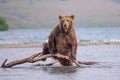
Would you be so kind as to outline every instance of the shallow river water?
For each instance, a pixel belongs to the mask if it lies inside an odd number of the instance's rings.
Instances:
[[[72,67],[64,67],[59,65],[59,63],[57,63],[51,66],[47,67],[32,66],[34,65],[30,63],[28,63],[24,64],[15,66],[11,68],[0,68],[0,80],[119,80],[120,78],[120,46],[118,45],[103,45],[99,46],[79,46],[77,52],[77,59],[78,59],[82,61],[96,61],[100,62],[99,64],[89,65],[81,65],[80,67],[76,67],[75,65]],[[41,48],[0,48],[0,64],[7,58],[8,58],[8,62],[11,61],[22,58],[27,57],[37,52],[40,52],[41,50]],[[48,59],[47,62],[48,62],[52,59]],[[41,63],[43,63],[42,61]]]

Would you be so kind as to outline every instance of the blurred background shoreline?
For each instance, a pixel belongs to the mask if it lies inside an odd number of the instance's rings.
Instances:
[[[39,29],[17,29],[5,31],[1,31],[0,34],[0,46],[1,48],[5,47],[3,48],[10,47],[42,47],[42,44],[46,42],[47,42],[48,38],[49,35],[52,29],[53,28],[43,28]],[[98,28],[93,27],[89,28],[87,27],[81,28],[81,27],[79,28],[75,28],[75,30],[77,38],[78,46],[82,46],[99,45],[120,45],[120,27],[106,27],[102,28],[104,27]]]
[[[69,15],[74,14],[75,16],[75,21],[74,23],[75,27],[120,27],[120,0],[74,0],[76,1],[72,0],[0,0],[0,16],[4,17],[7,21],[10,26],[11,29],[23,29],[28,28],[26,29],[33,28],[39,28],[43,27],[44,28],[48,28],[55,27],[55,25],[57,25],[59,21],[58,20],[58,15]]]

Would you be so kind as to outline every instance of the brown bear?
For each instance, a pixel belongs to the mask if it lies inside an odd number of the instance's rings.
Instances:
[[[45,44],[43,48],[43,54],[55,54],[59,53],[63,55],[68,56],[70,59],[75,60],[76,60],[76,56],[77,44],[76,36],[75,32],[73,28],[74,15],[68,16],[63,16],[59,15],[59,17],[58,17],[60,22],[59,23],[52,31],[49,36],[48,43]],[[61,65],[66,66],[71,66],[72,64],[72,62],[68,60],[61,58],[53,57],[56,59],[60,62]]]

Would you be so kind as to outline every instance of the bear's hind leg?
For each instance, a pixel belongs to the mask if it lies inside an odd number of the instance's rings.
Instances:
[[[44,43],[43,46],[43,52],[42,53],[43,55],[50,54],[49,51],[48,43]],[[46,58],[42,60],[42,61],[46,61]]]

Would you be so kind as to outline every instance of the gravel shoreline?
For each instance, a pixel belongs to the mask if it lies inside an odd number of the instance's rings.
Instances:
[[[0,44],[0,48],[20,48],[33,47],[43,47],[43,44],[45,43],[37,42],[31,42],[33,43],[28,42],[24,42],[22,43],[12,43]],[[96,41],[98,42],[94,41],[92,42],[78,42],[78,46],[87,46],[98,45],[96,46],[105,45],[120,45],[120,42],[112,41]]]

